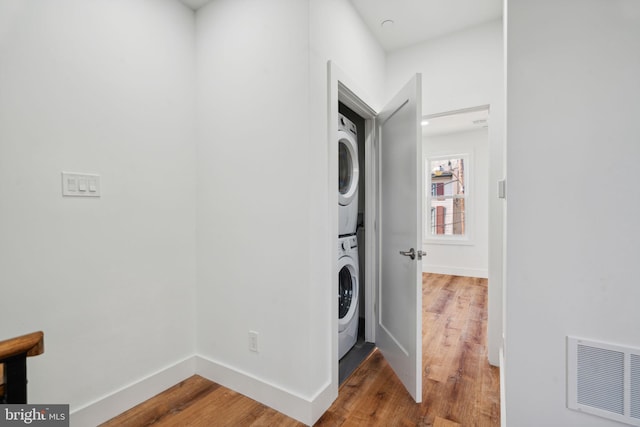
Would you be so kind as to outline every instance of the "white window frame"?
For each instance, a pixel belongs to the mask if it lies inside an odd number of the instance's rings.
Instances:
[[[424,201],[423,218],[423,243],[430,244],[472,245],[475,243],[473,239],[473,226],[475,218],[473,212],[473,177],[475,174],[475,166],[473,162],[473,152],[464,152],[462,153],[445,153],[429,154],[424,157],[424,192],[423,197]],[[465,168],[464,198],[465,200],[465,234],[461,235],[431,234],[433,218],[431,213],[432,203],[432,177],[431,162],[442,160],[453,159],[460,158],[464,160]]]

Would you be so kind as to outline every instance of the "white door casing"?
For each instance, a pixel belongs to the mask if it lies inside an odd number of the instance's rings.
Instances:
[[[416,402],[422,401],[422,288],[421,267],[422,205],[421,184],[422,170],[421,141],[421,74],[416,74],[382,111],[377,118],[377,135],[379,139],[379,216],[380,226],[379,243],[380,251],[379,274],[380,280],[377,287],[376,342],[377,346]],[[415,253],[413,257],[400,254],[411,250]]]

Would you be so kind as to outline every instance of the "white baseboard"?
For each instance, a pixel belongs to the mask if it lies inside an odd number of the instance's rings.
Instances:
[[[313,425],[329,407],[335,398],[335,393],[331,393],[331,387],[329,383],[312,397],[305,397],[260,379],[219,362],[214,361],[201,356],[196,356],[196,372],[203,377],[255,400],[307,425]]]
[[[505,372],[505,365],[504,348],[502,347],[499,352],[500,356],[500,397],[501,427],[506,427],[506,395]]]
[[[488,278],[488,269],[475,269],[447,266],[427,265],[423,263],[423,272],[428,273],[432,273],[450,275],[462,276],[467,277]]]
[[[173,365],[159,371],[93,402],[71,411],[70,416],[70,425],[73,427],[96,426],[118,415],[195,374],[195,356],[191,356]]]
[[[328,383],[312,397],[305,397],[289,391],[231,367],[205,358],[195,355],[177,363],[81,407],[70,411],[70,426],[75,427],[94,426],[102,423],[149,399],[195,374],[199,375],[244,395],[278,411],[307,425],[313,425],[331,405],[337,396],[337,388]]]
[[[329,382],[322,388],[322,390],[315,395],[312,400],[312,404],[311,417],[312,422],[308,425],[314,425],[318,420],[329,408],[338,397],[338,389],[337,385],[333,388]]]

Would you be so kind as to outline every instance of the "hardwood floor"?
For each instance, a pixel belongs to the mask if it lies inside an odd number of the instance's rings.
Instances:
[[[431,274],[423,274],[423,403],[415,404],[377,349],[340,387],[339,397],[317,423],[316,427],[333,426],[347,426],[494,427],[500,425],[499,370],[488,364],[486,351],[487,279],[480,279]],[[247,426],[302,426],[302,424],[274,410],[199,376],[194,376],[107,422],[103,426]]]

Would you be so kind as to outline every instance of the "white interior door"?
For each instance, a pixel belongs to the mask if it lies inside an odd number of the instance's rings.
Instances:
[[[379,185],[380,191],[379,207],[380,217],[380,279],[377,290],[376,345],[417,403],[422,401],[422,282],[421,278],[422,238],[422,208],[421,185],[422,168],[421,147],[421,75],[418,74],[400,91],[378,116],[377,122],[380,153]]]

